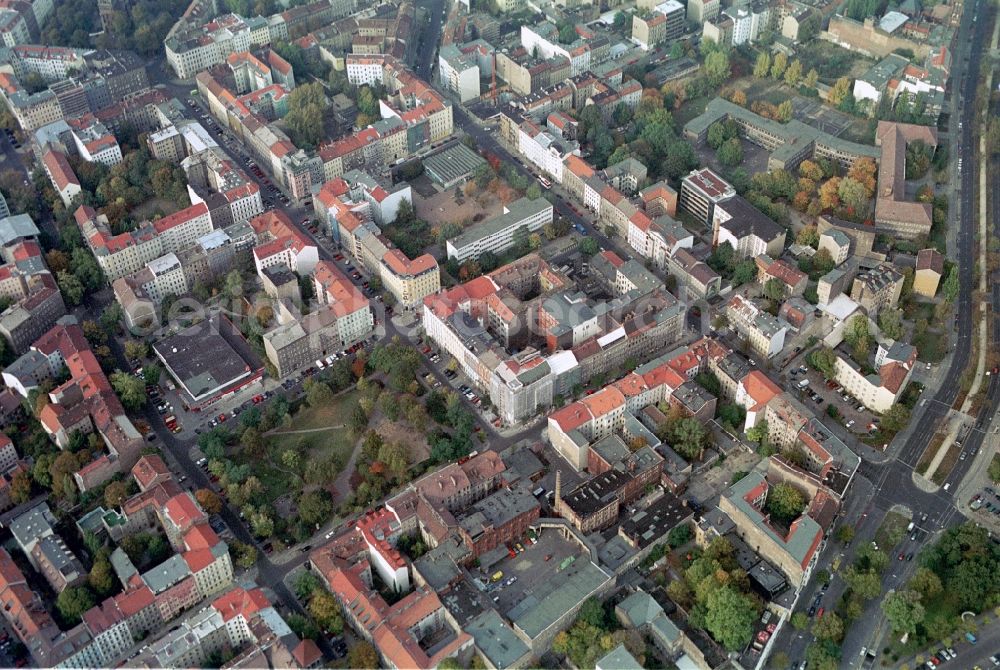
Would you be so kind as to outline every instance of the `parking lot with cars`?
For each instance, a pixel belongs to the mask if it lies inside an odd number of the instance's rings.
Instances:
[[[508,557],[483,571],[479,579],[480,587],[495,604],[499,611],[506,613],[523,601],[528,594],[543,592],[542,585],[551,580],[554,575],[567,567],[581,552],[580,546],[564,538],[557,530],[543,528],[533,543],[527,536],[508,544]]]
[[[828,406],[836,407],[838,417],[847,429],[858,435],[873,433],[878,429],[879,418],[856,399],[851,396],[836,382],[826,380],[820,372],[811,369],[804,361],[786,370],[786,376],[789,381],[789,387],[794,389],[802,402],[808,406],[812,405],[816,414],[829,414]]]

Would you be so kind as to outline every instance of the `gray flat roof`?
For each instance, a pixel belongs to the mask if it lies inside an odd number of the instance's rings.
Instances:
[[[529,647],[521,640],[510,626],[506,624],[497,612],[492,609],[488,609],[465,626],[465,631],[473,636],[476,645],[482,653],[486,655],[493,666],[499,668],[513,667],[515,663],[530,651]]]
[[[470,175],[486,162],[484,158],[460,142],[453,145],[435,154],[423,159],[423,164],[429,176],[432,180],[442,184],[447,184],[466,177]]]
[[[198,400],[225,386],[233,383],[251,373],[251,367],[217,330],[215,324],[209,320],[194,325],[153,345],[154,350],[174,377],[182,384],[193,399]]]
[[[455,248],[460,249],[508,228],[547,209],[551,211],[554,206],[544,198],[540,197],[533,200],[523,197],[505,206],[505,213],[471,226],[450,241]]]
[[[525,598],[508,613],[511,621],[531,639],[536,638],[572,609],[576,607],[600,589],[612,578],[582,554],[568,567],[530,594],[525,594]]]

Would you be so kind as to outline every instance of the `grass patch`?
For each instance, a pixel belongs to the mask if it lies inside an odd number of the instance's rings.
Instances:
[[[912,382],[906,388],[900,399],[900,403],[913,410],[919,398],[925,387],[919,382]]]
[[[922,362],[938,363],[944,358],[946,351],[946,338],[943,333],[935,332],[928,330],[914,336],[912,342],[918,351],[918,360]]]
[[[264,489],[263,496],[267,504],[273,504],[275,500],[287,493],[298,490],[302,484],[301,479],[293,473],[281,469],[272,462],[280,457],[280,453],[275,450],[269,450],[269,460],[264,462],[258,461],[253,462],[253,475],[259,479]]]
[[[275,437],[283,431],[295,431],[330,427],[348,423],[360,397],[355,389],[336,396],[330,404],[320,407],[311,407],[305,404],[293,415],[291,424],[287,429],[283,428],[274,432]]]
[[[943,442],[945,437],[943,433],[938,432],[934,436],[921,456],[916,468],[916,472],[921,475],[925,474],[937,450]]]
[[[942,485],[958,461],[963,448],[962,446],[953,442],[950,446],[931,479],[935,484]]]
[[[360,397],[357,391],[352,389],[335,397],[330,404],[315,408],[304,404],[293,416],[289,428],[270,434],[266,439],[266,457],[252,461],[241,452],[237,460],[251,464],[255,476],[260,480],[265,490],[263,496],[269,504],[284,495],[297,493],[306,485],[300,474],[285,466],[282,461],[282,453],[289,450],[297,451],[304,468],[308,469],[314,464],[330,461],[335,465],[337,473],[342,471],[350,458],[355,442],[346,427],[334,427],[348,423]],[[329,429],[306,433],[288,432],[323,428]]]
[[[887,552],[901,542],[906,537],[906,529],[910,519],[899,513],[890,511],[886,514],[875,535],[875,540],[880,549]]]
[[[691,99],[687,101],[677,110],[673,112],[673,116],[676,128],[683,128],[684,124],[702,114],[705,110],[709,101],[716,96],[714,92],[711,96],[703,96]]]
[[[171,214],[179,210],[177,204],[163,198],[154,198],[142,203],[132,210],[131,215],[137,222],[146,219],[151,219],[157,214],[164,216]]]

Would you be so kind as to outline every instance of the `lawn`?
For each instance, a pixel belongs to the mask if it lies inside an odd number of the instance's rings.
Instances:
[[[911,520],[899,513],[890,511],[885,516],[875,536],[875,540],[881,550],[888,553],[896,545],[903,540],[906,535],[906,528]]]
[[[300,431],[321,428],[331,429],[307,433],[276,431],[269,437],[269,447],[280,447],[281,450],[294,449],[304,457],[304,462],[311,460],[321,460],[332,457],[341,470],[347,462],[354,447],[354,441],[346,427],[360,397],[356,391],[352,390],[339,395],[328,405],[316,408],[304,404],[297,413],[293,415],[291,424],[287,431]]]
[[[689,121],[704,113],[708,103],[714,96],[714,93],[712,96],[702,96],[685,101],[681,108],[673,112],[675,127],[682,128]]]
[[[338,473],[347,464],[355,444],[346,426],[358,402],[359,395],[354,389],[336,396],[330,404],[315,408],[304,404],[293,416],[290,426],[270,434],[266,439],[267,458],[251,462],[253,474],[258,477],[265,489],[264,497],[269,504],[284,495],[297,493],[304,485],[302,478],[283,464],[281,458],[283,452],[290,450],[297,452],[305,469],[316,463],[332,462]],[[291,432],[325,428],[330,429],[304,433]]]
[[[944,334],[928,330],[922,333],[915,335],[912,342],[918,351],[918,360],[922,362],[938,363],[943,359],[946,352],[946,338]]]
[[[953,442],[950,446],[931,479],[936,485],[942,485],[958,461],[963,448],[961,445]]]
[[[921,475],[925,474],[938,449],[939,449],[945,438],[944,433],[938,432],[933,437],[921,456],[915,471]]]

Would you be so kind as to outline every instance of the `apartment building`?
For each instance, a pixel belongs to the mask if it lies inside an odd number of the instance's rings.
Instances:
[[[374,328],[374,320],[369,301],[340,271],[334,264],[326,261],[318,261],[312,276],[317,305],[313,312],[302,316],[291,300],[280,300],[276,314],[279,326],[263,335],[265,352],[281,377],[337,352],[348,346],[369,336]]]
[[[557,26],[548,21],[531,26],[523,25],[520,33],[521,43],[528,53],[537,53],[544,58],[552,58],[556,56],[561,56],[570,60],[571,70],[571,76],[576,76],[589,70],[591,66],[591,50],[585,39],[581,38],[568,45],[562,44],[559,39]]]
[[[720,4],[719,0],[689,0],[686,9],[686,17],[688,22],[696,24],[700,26],[709,21],[713,21],[718,17],[720,9]]]
[[[83,192],[79,180],[69,164],[64,153],[50,148],[42,156],[42,166],[66,208],[71,206],[75,198]]]
[[[514,244],[516,239],[534,233],[553,221],[553,206],[549,201],[543,198],[534,199],[522,198],[504,206],[502,214],[469,227],[458,236],[446,242],[448,257],[463,262],[469,259],[476,259],[484,253],[502,254]]]
[[[706,225],[713,221],[714,208],[718,203],[736,196],[736,192],[733,187],[708,168],[702,168],[691,171],[682,181],[679,202],[680,209],[688,213]]]
[[[28,214],[19,214],[0,219],[0,256],[4,264],[0,266],[0,295],[8,299],[10,304],[0,315],[0,334],[13,352],[20,354],[27,350],[33,342],[44,334],[67,310],[55,278],[47,268],[43,251],[37,240],[39,232]]]
[[[894,308],[898,304],[904,281],[904,277],[894,266],[887,264],[883,264],[860,273],[855,277],[851,291],[851,298],[867,311],[871,318],[876,318],[879,312],[884,309]]]
[[[198,203],[155,221],[142,223],[135,230],[117,235],[112,235],[106,216],[97,214],[90,206],[85,205],[78,208],[73,215],[84,239],[95,256],[109,282],[136,272],[148,263],[165,254],[178,252],[212,231],[213,225],[207,206],[203,203]]]
[[[880,344],[876,358],[877,370],[874,374],[865,374],[853,360],[839,353],[835,361],[834,378],[844,389],[868,408],[875,412],[884,413],[899,401],[909,381],[916,360],[917,352],[914,347],[898,342],[889,344]]]
[[[580,151],[579,143],[574,140],[569,140],[542,127],[530,120],[525,120],[520,126],[518,132],[518,152],[545,174],[549,174],[556,183],[562,183],[564,162],[571,155],[579,155]]]
[[[766,358],[771,358],[781,352],[784,347],[785,337],[789,329],[788,323],[766,312],[750,300],[740,295],[735,295],[726,303],[726,315],[730,324],[742,338],[746,339],[748,346],[756,353]]]
[[[935,249],[930,248],[918,251],[913,287],[913,292],[928,298],[932,298],[936,295],[940,281],[944,273],[944,257]]]
[[[170,35],[164,41],[167,61],[179,79],[190,79],[199,72],[218,64],[224,63],[229,55],[236,52],[247,52],[262,36],[252,33],[244,19],[234,14],[224,14],[205,24],[184,29]]]
[[[220,150],[216,148],[210,148],[204,151],[187,156],[180,162],[188,181],[188,191],[192,204],[205,203],[209,210],[215,228],[225,228],[231,225],[247,222],[264,211],[260,188],[248,175]]]
[[[447,90],[455,94],[462,103],[478,98],[480,94],[480,79],[482,75],[490,75],[492,71],[492,58],[493,46],[478,39],[476,42],[460,46],[449,44],[441,46],[438,58],[438,73],[439,83]]]
[[[755,469],[724,492],[719,503],[719,509],[730,517],[735,524],[737,535],[759,552],[766,559],[774,563],[796,585],[805,583],[817,559],[824,534],[823,527],[808,515],[804,514],[792,522],[787,529],[777,527],[770,520],[764,510],[768,495],[772,485],[764,475]]]
[[[676,0],[669,0],[657,5],[652,10],[651,15],[634,14],[632,18],[632,40],[645,50],[650,50],[662,44],[671,42],[680,38],[684,34],[686,17],[684,5]]]
[[[837,229],[830,229],[820,234],[817,250],[826,250],[829,254],[834,263],[838,266],[847,261],[850,256],[851,242],[851,238],[841,230]]]
[[[315,243],[299,230],[282,210],[271,210],[253,218],[249,222],[257,236],[257,244],[253,251],[255,266],[259,274],[265,266],[284,265],[293,271],[303,275],[312,274],[318,260],[318,251]]]
[[[753,258],[765,254],[776,259],[783,253],[787,230],[758,210],[741,196],[735,196],[714,204],[710,218],[713,234],[712,247],[716,248],[721,244],[729,244],[740,258],[748,257]]]
[[[73,139],[78,155],[86,161],[100,163],[108,167],[114,166],[122,161],[122,153],[115,136],[108,131],[106,127],[90,114],[67,121],[70,126]]]

